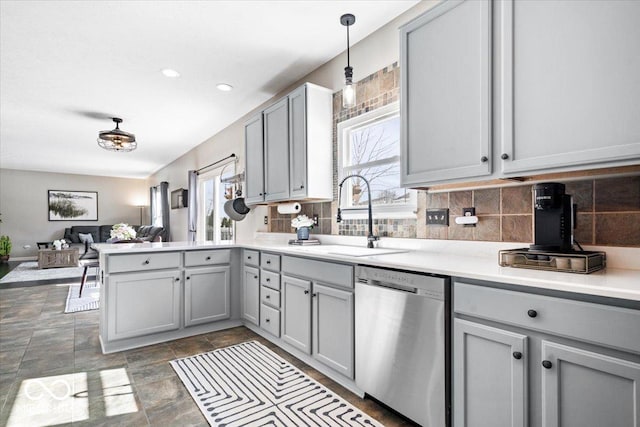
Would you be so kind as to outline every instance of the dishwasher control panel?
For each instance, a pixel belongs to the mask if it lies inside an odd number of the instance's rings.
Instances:
[[[444,289],[448,278],[417,274],[418,273],[363,266],[356,266],[355,275],[357,282],[380,286],[421,295],[429,296],[433,298],[444,299]]]

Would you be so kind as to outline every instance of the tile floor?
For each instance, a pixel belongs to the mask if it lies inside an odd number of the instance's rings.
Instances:
[[[196,354],[250,340],[257,340],[268,346],[287,360],[386,426],[414,425],[368,399],[361,399],[245,327],[240,327],[132,350],[106,355],[101,353],[98,337],[98,310],[69,314],[63,314],[68,287],[65,283],[34,286],[18,287],[13,286],[0,288],[0,425],[27,425],[20,416],[21,411],[33,411],[34,400],[25,399],[25,393],[33,399],[46,398],[33,383],[37,381],[60,387],[61,380],[75,384],[71,407],[55,401],[54,393],[40,425],[131,426],[193,426],[208,425],[168,362],[173,359]]]

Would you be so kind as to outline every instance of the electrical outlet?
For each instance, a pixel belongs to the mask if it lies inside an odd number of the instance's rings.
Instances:
[[[463,208],[463,216],[475,216],[475,207],[471,207],[469,208]]]
[[[268,225],[268,216],[265,215],[264,218],[264,224],[267,225]]]
[[[319,218],[317,214],[313,215],[313,222],[314,226],[318,226],[319,224]]]
[[[449,226],[449,209],[426,209],[426,225],[440,225]]]

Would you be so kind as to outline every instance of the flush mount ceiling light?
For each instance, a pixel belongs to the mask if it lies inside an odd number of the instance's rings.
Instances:
[[[220,83],[216,85],[216,88],[221,91],[227,92],[232,90],[234,88],[230,85],[225,83]]]
[[[161,72],[163,75],[169,78],[176,78],[180,77],[180,73],[175,70],[167,68],[166,69],[162,69]]]
[[[110,151],[123,152],[129,152],[135,150],[137,146],[135,135],[121,130],[119,129],[119,125],[123,120],[115,117],[111,119],[117,124],[114,130],[100,131],[97,141],[100,147]]]
[[[340,19],[341,24],[347,27],[347,67],[345,67],[345,85],[342,92],[343,104],[343,108],[350,108],[356,106],[356,92],[352,81],[353,73],[353,69],[350,65],[349,36],[349,27],[355,23],[355,16],[352,14],[343,14]]]

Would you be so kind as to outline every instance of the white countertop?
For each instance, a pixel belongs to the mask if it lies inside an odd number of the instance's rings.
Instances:
[[[348,252],[358,255],[363,251],[364,245],[354,246],[338,246],[334,244],[302,247],[283,244],[281,239],[277,241],[264,239],[252,242],[230,245],[216,245],[210,242],[174,242],[127,244],[93,244],[94,248],[104,254],[120,254],[141,252],[232,248],[236,247],[279,252],[280,253],[350,263],[392,268],[480,280],[507,283],[517,285],[629,300],[640,301],[640,270],[632,269],[612,268],[589,274],[581,274],[534,270],[498,266],[498,250],[493,251],[495,245],[483,245],[475,242],[473,247],[470,243],[444,244],[441,240],[415,248],[395,248],[406,252],[364,256],[350,256]],[[454,250],[457,248],[475,248],[472,250]],[[385,247],[380,250],[391,250],[394,248]],[[478,248],[485,250],[480,256]],[[635,258],[635,253],[632,249],[631,256]],[[346,242],[353,244],[353,239]]]

